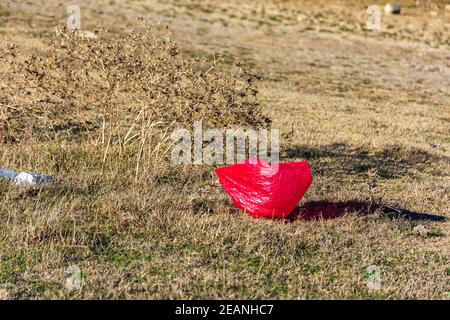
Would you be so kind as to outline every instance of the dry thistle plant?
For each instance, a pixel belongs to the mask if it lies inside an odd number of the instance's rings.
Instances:
[[[102,39],[103,31],[100,27],[96,31],[98,38],[94,40],[82,39],[77,32],[60,28],[44,54],[37,55],[19,50],[18,46],[4,42],[0,53],[7,66],[0,72],[0,84],[2,93],[0,109],[4,142],[19,142],[25,139],[52,140],[60,138],[91,141],[102,148],[104,162],[110,156],[136,156],[136,172],[141,163],[163,158],[170,146],[168,140],[171,131],[178,125],[189,129],[196,120],[202,120],[205,126],[222,128],[231,126],[250,127],[267,127],[271,121],[263,116],[256,98],[257,92],[254,82],[258,75],[245,71],[239,63],[229,72],[219,71],[215,66],[221,59],[208,64],[198,58],[182,58],[176,43],[158,33],[154,28],[143,22],[141,31],[131,30],[124,39]]]

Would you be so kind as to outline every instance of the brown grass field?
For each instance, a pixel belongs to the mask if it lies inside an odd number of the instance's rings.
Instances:
[[[444,8],[448,1],[398,1],[402,6],[402,15],[381,15],[382,31],[366,30],[367,5],[378,4],[383,9],[385,2],[332,0],[278,1],[123,0],[75,1],[81,8],[82,29],[95,32],[97,39],[84,39],[71,32],[54,32],[67,21],[66,1],[56,0],[14,1],[0,1],[0,168],[51,174],[56,181],[37,189],[17,187],[0,180],[0,299],[450,299],[450,11]],[[191,126],[199,118],[207,125],[218,127],[269,127],[281,129],[281,161],[309,161],[315,180],[293,216],[287,220],[254,219],[236,209],[217,181],[213,166],[197,165],[174,166],[168,159],[168,134],[177,125]],[[81,287],[70,291],[66,284],[69,266],[78,266],[82,273]],[[371,290],[367,285],[367,267],[374,265],[381,269],[381,288]]]

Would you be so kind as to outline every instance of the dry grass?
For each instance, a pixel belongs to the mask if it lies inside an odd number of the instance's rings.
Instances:
[[[0,32],[18,45],[0,59],[1,116],[4,139],[0,151],[0,167],[54,174],[56,182],[36,191],[0,185],[0,298],[354,298],[449,299],[450,109],[448,43],[448,22],[444,15],[433,21],[424,9],[406,5],[404,16],[387,18],[390,28],[383,34],[373,34],[356,27],[364,23],[363,1],[346,8],[338,1],[331,1],[324,11],[324,1],[297,3],[287,1],[227,2],[182,1],[175,4],[118,0],[111,4],[82,2],[83,28],[94,30],[98,20],[111,31],[99,41],[81,41],[69,34],[47,45],[63,16],[55,1],[39,1],[27,7],[8,1],[0,6]],[[188,124],[201,117],[211,125],[265,126],[266,115],[283,134],[283,161],[304,160],[311,162],[316,180],[295,215],[288,221],[254,220],[234,208],[218,184],[210,166],[173,166],[151,153],[156,147],[142,136],[155,134],[153,122]],[[142,13],[166,21],[171,29],[160,31],[179,42],[161,42],[154,32],[128,33],[118,26]],[[65,286],[68,266],[77,264],[83,272],[83,289],[69,292]],[[378,265],[382,272],[382,289],[369,291],[365,282],[369,265]],[[255,84],[246,82],[255,75],[233,64],[239,59],[263,76],[257,100],[253,95]],[[213,58],[225,50],[226,60],[203,77]],[[125,144],[125,137],[131,128],[139,128],[135,143]],[[430,232],[418,235],[412,228],[423,224]],[[155,49],[151,54],[134,54],[147,45]],[[186,106],[202,101],[202,107],[186,113]],[[134,120],[146,107],[149,111],[138,123]],[[140,158],[140,145],[146,146],[148,154]],[[155,87],[149,88],[148,78],[156,76]],[[159,135],[170,128],[157,126]],[[236,106],[224,98],[233,96]],[[137,162],[142,165],[136,180]],[[427,29],[432,21],[435,32]]]

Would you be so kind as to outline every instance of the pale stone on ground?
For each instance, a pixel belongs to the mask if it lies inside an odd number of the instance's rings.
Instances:
[[[392,4],[388,3],[384,8],[385,13],[388,14],[399,14],[401,13],[401,9],[400,5],[396,4]]]

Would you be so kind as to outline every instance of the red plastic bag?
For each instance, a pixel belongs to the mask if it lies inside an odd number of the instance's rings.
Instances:
[[[285,218],[292,212],[312,183],[313,179],[309,164],[306,162],[298,162],[270,164],[263,160],[259,159],[248,159],[241,163],[234,165],[218,168],[216,173],[223,188],[230,196],[235,205],[239,208],[247,212],[254,217],[279,218]]]

